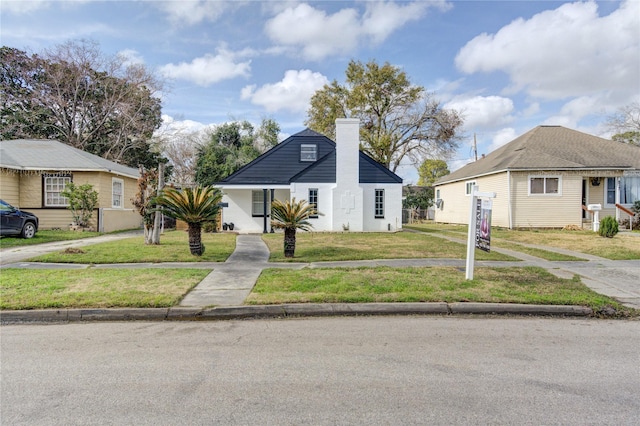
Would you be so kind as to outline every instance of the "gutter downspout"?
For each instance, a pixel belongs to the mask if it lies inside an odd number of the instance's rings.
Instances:
[[[508,221],[509,229],[511,230],[513,229],[512,208],[512,199],[511,178],[511,174],[510,170],[507,170],[508,188]]]

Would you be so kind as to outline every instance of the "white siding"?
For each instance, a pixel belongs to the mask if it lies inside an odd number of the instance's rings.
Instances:
[[[363,192],[363,230],[369,232],[397,231],[402,228],[402,184],[362,184]],[[384,218],[375,218],[375,189],[384,189]]]
[[[234,223],[234,231],[242,233],[262,233],[264,229],[264,220],[263,216],[255,217],[252,216],[252,189],[225,189],[222,201],[228,203],[228,207],[222,208],[222,222],[230,223]],[[274,199],[285,200],[289,200],[289,190],[283,189],[276,189],[274,192]],[[267,229],[270,230],[270,216],[267,219]],[[270,203],[267,207],[268,213],[270,210]],[[269,198],[271,191],[267,190],[268,196]],[[262,191],[261,187],[254,190]]]
[[[308,221],[313,224],[313,231],[330,231],[332,227],[333,193],[334,183],[296,183],[291,185],[291,198],[296,198],[297,201],[302,200],[308,200],[309,188],[314,188],[318,190],[318,212],[320,213],[317,218],[312,218]]]

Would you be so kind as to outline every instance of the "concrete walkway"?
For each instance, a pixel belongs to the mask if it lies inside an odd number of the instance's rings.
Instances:
[[[244,301],[251,291],[263,269],[273,266],[267,262],[270,255],[269,250],[260,235],[238,235],[236,241],[236,248],[232,255],[223,263],[217,264],[212,272],[185,297],[179,305],[183,307],[234,306],[242,305]],[[305,265],[289,264],[288,267],[301,268]]]

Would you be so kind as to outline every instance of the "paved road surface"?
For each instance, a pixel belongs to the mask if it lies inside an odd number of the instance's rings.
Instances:
[[[86,425],[90,424],[183,425],[324,425],[347,424],[379,425],[414,424],[447,425],[456,424],[637,425],[640,414],[640,322],[572,319],[508,318],[361,317],[287,320],[165,323],[107,323],[3,326],[1,346],[1,423],[8,425]]]

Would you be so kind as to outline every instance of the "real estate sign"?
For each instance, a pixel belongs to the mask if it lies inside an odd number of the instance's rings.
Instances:
[[[491,223],[492,201],[491,199],[482,199],[478,198],[476,204],[475,220],[476,224],[475,247],[484,251],[490,252]]]

